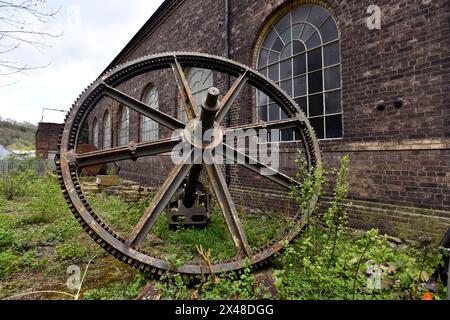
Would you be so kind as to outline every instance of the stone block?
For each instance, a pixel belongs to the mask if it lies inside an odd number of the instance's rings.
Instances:
[[[120,181],[119,176],[115,175],[98,175],[96,181],[97,185],[104,187],[116,186],[120,184]]]

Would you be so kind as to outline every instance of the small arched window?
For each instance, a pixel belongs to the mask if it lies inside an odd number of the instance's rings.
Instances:
[[[119,138],[118,145],[120,146],[124,146],[128,144],[129,140],[129,109],[126,107],[122,107],[121,109],[119,121]]]
[[[305,112],[316,132],[319,139],[333,139],[342,137],[341,75],[339,34],[335,20],[331,13],[320,5],[309,4],[298,7],[285,15],[271,26],[258,53],[257,69],[276,83],[290,95]],[[264,94],[258,92],[257,96],[258,120],[263,122],[279,120],[286,116],[279,107]]]
[[[207,69],[195,68],[190,68],[187,72],[186,77],[193,96],[196,103],[196,111],[199,115],[201,105],[204,101],[207,95],[209,89],[214,86],[213,74],[212,70]],[[183,104],[180,100],[178,114],[178,118],[184,123],[188,123],[188,118]]]
[[[144,141],[159,140],[159,127],[158,123],[141,114],[140,123],[140,140]],[[144,97],[143,102],[147,104],[150,108],[159,109],[159,101],[158,92],[155,87],[151,87],[147,92]]]
[[[109,111],[107,109],[106,111],[103,118],[103,148],[105,149],[110,148],[112,147],[112,143],[111,135],[112,137],[111,126],[111,116]]]
[[[92,135],[92,142],[94,147],[97,148],[99,147],[99,129],[98,122],[97,118],[94,118],[93,124]]]

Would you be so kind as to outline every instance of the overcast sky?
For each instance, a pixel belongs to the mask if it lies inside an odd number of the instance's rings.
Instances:
[[[47,0],[48,6],[55,8],[61,7],[59,13],[46,24],[45,30],[54,33],[64,33],[61,37],[48,40],[52,47],[44,47],[22,46],[20,50],[16,50],[12,59],[34,66],[50,65],[46,68],[24,72],[19,75],[11,76],[7,78],[0,76],[0,117],[37,123],[41,120],[43,107],[68,110],[81,91],[99,75],[161,4],[164,0],[71,0]],[[61,121],[65,115],[55,112],[46,112],[44,121]],[[12,85],[4,86],[13,82],[17,82]]]

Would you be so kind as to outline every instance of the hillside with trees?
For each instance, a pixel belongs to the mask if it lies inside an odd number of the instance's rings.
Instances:
[[[34,150],[35,146],[35,136],[37,128],[36,126],[28,122],[18,122],[13,120],[7,119],[2,119],[0,116],[0,144],[10,149],[15,150]]]

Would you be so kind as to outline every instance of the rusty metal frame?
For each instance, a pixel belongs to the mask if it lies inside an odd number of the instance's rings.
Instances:
[[[240,129],[283,128],[294,128],[300,131],[309,166],[321,166],[321,156],[316,136],[312,127],[304,114],[291,98],[271,81],[251,68],[233,61],[212,55],[192,53],[166,53],[142,58],[118,67],[100,78],[87,89],[74,104],[67,117],[60,141],[60,148],[56,163],[62,189],[66,200],[73,213],[89,235],[104,248],[119,259],[143,271],[159,274],[166,272],[174,272],[191,275],[208,273],[211,271],[205,265],[190,262],[180,267],[175,267],[167,261],[151,256],[141,248],[141,244],[156,221],[193,167],[188,160],[194,157],[195,152],[188,153],[181,164],[176,165],[148,208],[129,236],[125,239],[119,236],[96,215],[82,191],[78,177],[80,168],[90,165],[130,159],[135,160],[144,156],[161,154],[168,152],[183,139],[182,137],[142,143],[131,142],[128,146],[82,154],[75,153],[81,125],[103,96],[110,97],[172,130],[184,128],[185,124],[161,111],[153,109],[117,89],[119,85],[132,78],[151,71],[172,68],[189,120],[197,118],[193,97],[182,68],[193,67],[205,68],[224,73],[237,79],[218,104],[215,122],[220,124],[232,106],[245,84],[249,84],[264,93],[282,108],[289,118],[276,122],[252,124],[235,128],[228,128],[227,132]],[[294,225],[290,230],[264,248],[253,250],[249,245],[226,182],[218,165],[202,165],[205,167],[237,251],[236,257],[230,260],[213,263],[211,272],[241,271],[247,260],[254,269],[265,264],[282,251],[286,241],[291,241],[303,229],[308,217],[296,216]],[[259,173],[262,168],[268,170],[272,169],[223,143],[224,148],[236,157],[241,156],[255,164],[244,165],[250,170]],[[275,171],[275,175],[266,177],[288,189],[297,181]],[[316,196],[311,202],[311,207],[318,201]]]

